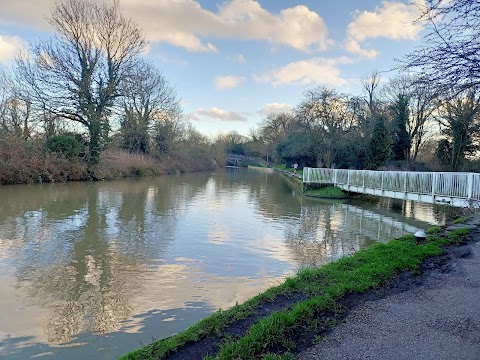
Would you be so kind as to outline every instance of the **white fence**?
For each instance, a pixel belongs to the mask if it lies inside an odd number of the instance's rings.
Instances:
[[[480,202],[480,174],[476,173],[430,172],[409,172],[331,169],[317,168],[303,168],[303,183],[330,183],[347,191],[387,197],[433,203],[447,203],[453,206],[462,207],[477,207]]]

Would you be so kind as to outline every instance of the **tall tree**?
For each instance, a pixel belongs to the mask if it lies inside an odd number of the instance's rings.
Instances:
[[[367,105],[370,112],[370,115],[373,119],[375,117],[377,109],[377,100],[376,98],[378,89],[380,82],[380,78],[378,70],[373,70],[370,74],[361,79],[362,87],[366,94],[365,101]]]
[[[262,121],[260,125],[260,134],[263,139],[268,143],[274,142],[275,143],[286,137],[293,125],[294,121],[294,117],[292,113],[283,112],[281,113],[271,113],[266,116]]]
[[[133,72],[126,82],[124,82],[122,89],[122,102],[123,112],[121,122],[121,127],[122,143],[123,147],[132,152],[137,152],[148,153],[150,144],[150,132],[154,129],[157,140],[161,137],[166,141],[170,139],[175,126],[176,120],[181,117],[181,110],[180,101],[177,97],[175,91],[162,74],[154,66],[147,62],[139,61]],[[158,134],[161,128],[165,130],[165,134]]]
[[[396,100],[390,107],[393,119],[392,120],[392,160],[408,160],[409,158],[411,143],[411,139],[409,134],[407,131],[407,125],[409,122],[409,104],[410,100],[407,94],[399,94]]]
[[[17,59],[19,77],[27,91],[39,107],[59,116],[81,124],[85,127],[89,135],[89,162],[94,166],[99,160],[102,136],[109,128],[109,117],[116,100],[121,96],[120,85],[129,77],[137,62],[137,55],[142,51],[146,44],[145,38],[135,23],[123,16],[117,0],[109,4],[102,4],[87,0],[65,0],[56,4],[48,20],[56,33],[53,39],[41,42],[31,48],[31,55],[25,54]]]
[[[409,137],[411,141],[409,155],[409,159],[415,161],[422,146],[428,136],[429,132],[430,124],[434,122],[433,113],[438,109],[438,95],[433,85],[422,81],[419,78],[406,73],[404,73],[389,80],[382,89],[382,93],[385,100],[391,104],[396,103],[400,97],[409,97],[408,105],[409,118],[406,124]]]
[[[445,102],[440,109],[438,119],[443,128],[443,134],[446,135],[449,142],[449,146],[444,142],[441,144],[443,153],[449,151],[451,153],[442,157],[450,160],[450,170],[455,171],[460,170],[465,161],[466,155],[473,153],[479,148],[478,140],[480,129],[480,94],[472,89],[466,93],[460,94],[454,98]]]
[[[32,114],[32,105],[28,98],[21,98],[17,95],[15,85],[11,74],[2,67],[0,67],[0,133],[6,134],[27,140],[31,136],[33,123],[31,122]]]
[[[403,59],[403,68],[418,72],[422,77],[425,83],[433,84],[443,92],[450,92],[452,88],[457,92],[480,85],[480,32],[480,0],[427,0],[423,2],[417,2],[423,15],[418,20],[428,29],[421,46]]]
[[[370,169],[376,169],[386,164],[386,162],[390,159],[391,153],[391,143],[392,145],[390,134],[386,125],[386,120],[384,116],[377,116],[376,119],[374,128],[371,139],[369,143],[368,152],[367,167]]]
[[[355,102],[351,97],[343,94],[338,94],[335,90],[319,87],[307,91],[302,102],[297,107],[295,111],[297,120],[302,130],[312,137],[312,144],[319,166],[331,167],[335,162],[339,151],[349,132],[354,128],[357,118]]]

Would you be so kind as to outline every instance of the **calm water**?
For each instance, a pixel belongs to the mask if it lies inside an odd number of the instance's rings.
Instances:
[[[0,357],[10,359],[112,359],[139,346],[180,331],[219,308],[227,308],[257,294],[302,267],[321,264],[351,253],[376,241],[381,241],[446,221],[443,209],[417,203],[374,199],[344,203],[304,199],[279,175],[244,169],[226,169],[219,172],[99,183],[78,183],[0,187]]]

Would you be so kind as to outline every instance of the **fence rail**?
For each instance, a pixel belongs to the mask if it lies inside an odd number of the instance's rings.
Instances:
[[[316,168],[303,168],[303,182],[308,184],[315,183],[329,183],[348,191],[375,195],[434,203],[448,203],[454,206],[465,207],[477,206],[480,202],[480,174],[474,173],[430,172],[410,172],[388,171],[353,170]]]

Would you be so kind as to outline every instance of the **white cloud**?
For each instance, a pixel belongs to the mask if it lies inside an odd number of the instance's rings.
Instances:
[[[0,35],[0,62],[5,62],[13,59],[17,53],[23,45],[23,41],[18,37],[8,36],[4,35]]]
[[[327,28],[322,18],[315,12],[303,5],[299,5],[281,10],[279,14],[273,14],[264,9],[258,1],[252,0],[231,0],[224,3],[216,15],[218,20],[222,24],[221,28],[225,31],[228,36],[246,39],[267,40],[271,42],[286,45],[302,51],[323,50],[330,44],[327,34]]]
[[[378,51],[371,49],[372,50],[364,49],[362,48],[357,40],[351,38],[345,41],[345,49],[350,52],[356,54],[360,55],[367,58],[373,58],[377,57],[378,53]]]
[[[321,50],[325,49],[331,42],[328,38],[326,25],[322,18],[315,12],[303,5],[299,5],[281,10],[279,13],[272,13],[265,9],[257,0],[227,0],[221,4],[216,12],[204,9],[198,1],[190,0],[122,0],[120,4],[125,14],[134,19],[145,32],[149,40],[156,42],[165,42],[192,51],[217,52],[217,48],[204,38],[233,38],[247,40],[267,41],[273,44],[282,44],[305,52]],[[0,22],[20,22],[26,25],[44,29],[49,27],[44,19],[54,4],[53,0],[38,0],[34,2],[23,0],[15,1],[0,1]]]
[[[230,121],[247,122],[248,120],[247,118],[239,113],[226,111],[215,107],[210,108],[209,110],[201,108],[188,116],[193,120],[200,120],[203,118],[207,118],[211,120],[216,120],[230,122]]]
[[[268,103],[263,106],[259,111],[260,115],[265,115],[281,113],[288,113],[293,109],[288,104],[278,103]]]
[[[370,38],[385,38],[395,40],[414,40],[420,30],[420,25],[412,23],[419,15],[418,7],[413,4],[408,4],[401,2],[396,2],[382,1],[380,6],[377,6],[374,11],[358,11],[353,21],[348,25],[347,32],[347,38],[345,42],[345,47],[347,51],[371,58],[375,57],[378,53],[374,50],[361,49],[360,43]]]
[[[314,58],[307,60],[299,61],[290,63],[280,68],[271,71],[262,75],[255,77],[256,81],[261,82],[270,83],[274,86],[277,86],[287,84],[294,84],[307,85],[313,83],[335,85],[344,85],[347,81],[340,76],[340,71],[337,66],[341,64],[348,64],[353,62],[352,60],[346,57],[330,59],[322,58]]]
[[[220,90],[230,89],[234,88],[238,86],[246,80],[245,77],[237,76],[221,76],[223,77],[219,77],[215,78],[215,87]]]

